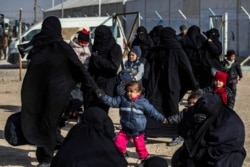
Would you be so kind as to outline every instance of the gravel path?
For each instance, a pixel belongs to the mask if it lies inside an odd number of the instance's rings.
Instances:
[[[20,111],[20,90],[22,82],[19,78],[23,78],[26,70],[25,69],[19,70],[17,66],[10,65],[1,59],[0,64],[0,166],[17,167],[29,167],[36,166],[37,162],[35,156],[35,147],[27,145],[25,146],[12,147],[6,142],[4,138],[3,131],[6,120],[9,115],[16,111]],[[242,119],[245,125],[246,133],[245,147],[247,151],[250,150],[250,123],[249,119],[250,105],[250,85],[249,87],[250,79],[250,71],[244,71],[243,73],[244,77],[238,85],[238,95],[236,101],[235,109]],[[169,147],[166,146],[166,142],[171,140],[168,138],[149,138],[147,145],[151,155],[159,155],[164,157],[170,162],[172,156],[175,151],[180,145]],[[135,166],[138,162],[138,157],[136,153],[135,154],[135,149],[132,143],[129,143],[128,148],[129,155],[128,162],[131,167]],[[114,123],[116,128],[119,128],[119,115],[117,109],[111,109],[109,113]],[[69,129],[76,123],[73,119],[72,121],[68,122],[62,132],[65,136]],[[250,167],[250,157],[248,154],[244,163],[244,167]]]

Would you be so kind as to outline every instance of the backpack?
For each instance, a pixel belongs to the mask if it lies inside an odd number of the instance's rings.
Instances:
[[[9,144],[13,146],[17,146],[21,145],[30,144],[24,136],[23,133],[21,126],[21,112],[16,112],[18,113],[11,114],[8,118],[5,125],[4,130],[4,135],[5,139]]]

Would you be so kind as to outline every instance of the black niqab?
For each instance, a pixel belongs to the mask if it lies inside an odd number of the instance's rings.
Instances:
[[[176,31],[172,28],[170,27],[166,27],[162,29],[160,35],[160,44],[167,48],[181,48],[181,46],[178,40],[177,41]]]
[[[144,167],[168,167],[168,163],[166,159],[163,158],[158,156],[153,156],[155,157],[151,157],[146,160],[143,166]]]
[[[202,124],[197,124],[195,123],[190,126],[189,130],[179,129],[185,131],[188,137],[185,137],[183,146],[178,149],[173,156],[172,161],[172,167],[198,167],[202,166],[225,167],[233,166],[231,167],[241,167],[246,156],[246,153],[244,148],[245,134],[244,124],[236,112],[232,110],[225,106],[219,96],[219,95],[211,93],[206,93],[203,97],[199,99],[195,105],[193,114],[197,113],[201,113],[206,114],[207,118]],[[191,121],[186,118],[186,122]]]
[[[89,109],[85,110],[82,118],[82,122],[74,126],[69,132],[60,148],[55,156],[52,161],[51,167],[89,167],[126,167],[127,163],[123,155],[119,152],[115,146],[113,141],[114,133],[114,127],[112,121],[105,111],[97,107],[90,107]]]
[[[101,55],[104,53],[108,53],[107,52],[114,44],[116,42],[113,36],[112,32],[109,27],[105,26],[106,25],[101,25],[97,27],[95,31],[95,35],[93,47],[93,52],[98,51],[98,54]]]

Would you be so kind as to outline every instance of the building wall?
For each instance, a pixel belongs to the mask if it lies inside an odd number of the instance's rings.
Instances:
[[[179,28],[178,28],[181,24],[185,24],[189,27],[192,25],[198,25],[202,31],[206,31],[210,28],[209,25],[209,20],[210,16],[213,16],[209,9],[210,8],[218,17],[213,19],[219,29],[223,26],[223,22],[220,21],[220,16],[222,16],[226,13],[228,13],[228,49],[233,49],[237,52],[239,56],[245,57],[250,54],[250,18],[245,14],[241,8],[242,5],[250,14],[250,0],[209,0],[211,1],[203,0],[142,0],[135,0],[137,1],[130,2],[126,4],[126,11],[139,11],[142,17],[140,24],[146,27],[149,31],[156,25],[160,23],[166,26],[172,26],[179,34]],[[178,10],[181,10],[184,14],[188,20],[185,20]],[[155,11],[157,11],[162,16],[162,22],[157,15]]]
[[[245,57],[249,55],[250,51],[250,18],[245,14],[241,8],[242,5],[250,14],[250,1],[248,0],[187,0],[137,0],[131,1],[127,1],[124,6],[122,3],[111,4],[109,5],[102,5],[102,15],[106,15],[106,13],[112,14],[113,13],[136,12],[140,12],[141,18],[139,24],[144,26],[150,31],[154,26],[158,24],[162,24],[165,26],[172,26],[179,34],[179,27],[181,24],[185,24],[189,27],[192,25],[198,25],[202,31],[206,31],[210,28],[209,25],[209,18],[214,15],[210,12],[209,8],[219,17],[213,17],[213,22],[215,26],[220,29],[223,25],[223,22],[221,22],[221,16],[228,12],[228,49],[233,49],[237,52],[239,56]],[[64,10],[64,17],[69,17],[88,16],[95,16],[95,14],[98,14],[98,5],[94,6],[81,7],[73,9]],[[123,22],[126,24],[126,35],[129,32],[132,26],[134,18],[133,16],[126,16],[126,21]],[[54,15],[61,16],[61,11],[56,11],[52,12],[45,13],[45,15]],[[185,15],[187,19],[185,20],[178,10],[179,10]],[[162,20],[158,17],[156,13],[160,14]]]

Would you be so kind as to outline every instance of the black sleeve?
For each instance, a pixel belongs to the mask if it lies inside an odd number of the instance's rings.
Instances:
[[[236,63],[236,68],[238,76],[241,78],[243,77],[241,67],[239,63]]]
[[[88,89],[95,90],[99,87],[97,85],[93,78],[88,71],[83,65],[74,51],[71,47],[71,46],[65,43],[65,45],[63,45],[63,49],[64,48],[66,53],[68,53],[67,56],[68,57],[70,62],[69,63],[71,67],[72,73],[73,74],[75,79],[81,81],[83,85],[82,86]]]
[[[233,93],[230,88],[228,88],[226,89],[227,93],[227,106],[231,109],[235,108],[234,107],[235,101],[235,97]]]

